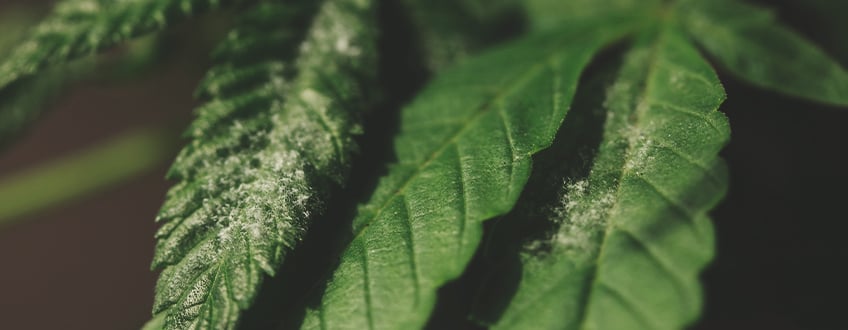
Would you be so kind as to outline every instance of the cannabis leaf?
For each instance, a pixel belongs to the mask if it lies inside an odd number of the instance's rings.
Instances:
[[[331,0],[252,1],[248,0],[65,0],[0,66],[0,144],[28,123],[77,68],[54,65],[93,53],[193,14],[233,4],[240,4],[233,30],[212,54],[214,65],[198,87],[197,96],[204,101],[186,134],[190,140],[167,174],[175,183],[159,213],[153,269],[161,269],[151,319],[144,329],[235,329],[254,302],[264,282],[288,260],[298,272],[300,258],[314,260],[312,246],[339,245],[337,259],[319,262],[336,266],[318,286],[311,304],[278,314],[303,316],[302,328],[413,329],[440,322],[441,305],[452,297],[448,283],[457,279],[479,289],[475,304],[460,302],[462,316],[496,329],[679,329],[695,320],[702,306],[697,276],[713,255],[713,234],[708,213],[727,190],[726,171],[718,153],[729,137],[728,121],[718,110],[726,95],[705,55],[736,77],[764,88],[833,105],[848,105],[848,71],[808,41],[781,25],[769,11],[733,0]],[[360,206],[350,228],[328,228],[330,239],[310,223],[329,206],[331,192],[347,184],[365,112],[378,103],[389,109],[403,101],[430,73],[437,76],[401,111],[393,161],[368,202]],[[475,57],[471,54],[525,30],[530,32],[516,41]],[[307,235],[320,238],[293,257],[288,256]],[[486,232],[488,245],[479,250],[485,220],[498,219]],[[311,269],[286,286],[327,269]],[[301,303],[293,293],[285,305]],[[380,143],[379,134],[362,139]],[[335,233],[351,240],[335,242]]]
[[[220,64],[213,68],[201,86],[200,94],[212,97],[207,104],[198,109],[198,118],[187,133],[194,139],[180,154],[169,175],[182,181],[172,189],[158,219],[163,224],[157,235],[157,250],[153,266],[164,269],[158,282],[154,313],[166,313],[165,329],[232,329],[238,324],[241,312],[253,302],[265,274],[273,275],[286,253],[300,241],[313,214],[319,212],[331,184],[344,184],[354,146],[353,135],[360,133],[359,114],[368,108],[367,89],[375,77],[375,34],[373,30],[373,6],[370,1],[350,0],[327,0],[320,6],[293,62],[281,61],[296,43],[294,30],[300,25],[296,18],[314,5],[309,2],[289,5],[265,3],[248,13],[217,51]]]
[[[568,302],[568,296],[549,295],[552,306],[571,306],[578,318],[543,318],[521,309],[505,318],[520,317],[555,327],[577,319],[576,327],[615,328],[636,324],[640,327],[676,328],[691,322],[699,310],[697,274],[712,255],[711,233],[706,213],[721,197],[725,189],[720,164],[714,159],[728,136],[725,118],[715,111],[725,96],[713,72],[676,25],[689,9],[654,1],[635,11],[633,1],[619,1],[612,15],[603,15],[602,4],[578,18],[567,18],[569,31],[580,31],[574,25],[585,23],[610,26],[609,21],[648,20],[663,25],[661,36],[649,47],[640,43],[633,54],[650,53],[644,60],[629,59],[650,68],[641,78],[629,62],[621,84],[645,82],[645,90],[631,97],[631,107],[618,105],[613,118],[640,118],[631,126],[611,128],[607,136],[613,145],[626,141],[616,163],[611,149],[601,153],[593,190],[611,191],[612,198],[599,192],[581,199],[571,194],[583,213],[607,209],[607,215],[585,220],[575,229],[568,225],[562,230],[584,240],[579,258],[584,261],[583,276],[591,276],[589,301]],[[520,77],[487,55],[442,75],[405,111],[396,147],[400,164],[393,167],[368,204],[363,207],[353,226],[355,237],[325,290],[321,305],[309,311],[304,328],[353,326],[359,328],[393,328],[420,327],[433,306],[434,290],[462,272],[479,238],[480,222],[508,211],[514,201],[516,179],[520,190],[528,173],[519,161],[521,138],[535,140],[534,133],[544,132],[552,135],[556,130],[514,128],[545,117],[532,111],[541,102],[536,77]],[[537,59],[530,49],[545,53],[545,46],[527,43],[500,51],[513,62],[508,67],[526,69],[525,62]],[[638,305],[614,294],[641,293],[643,283],[651,289],[669,289],[648,299],[646,310],[626,310]],[[640,275],[657,281],[626,282],[626,267],[640,270],[651,265]],[[578,295],[587,285],[574,284],[578,277],[553,282]],[[617,309],[616,324],[605,324],[595,310]],[[456,119],[463,107],[483,109],[465,119]],[[511,122],[510,112],[519,109],[528,117],[519,123]],[[499,88],[512,79],[520,81],[520,86],[507,87],[506,97]],[[496,141],[506,141],[510,154],[499,150]],[[529,155],[547,144],[538,140],[530,149]],[[489,115],[502,114],[501,127]],[[550,274],[571,274],[560,266]],[[621,96],[611,95],[611,103],[627,97],[626,92]],[[633,27],[635,31],[653,31],[645,25]],[[689,226],[674,225],[678,219],[689,220]],[[662,287],[669,276],[675,283],[670,287]],[[550,24],[538,24],[538,30],[550,30]],[[538,291],[523,299],[538,299]],[[524,103],[512,103],[515,94]],[[545,270],[532,268],[544,278]],[[506,154],[513,162],[498,159]],[[549,280],[527,285],[551,284]],[[580,303],[587,303],[584,316]],[[606,45],[613,37],[594,46]],[[490,82],[481,88],[477,81]],[[556,315],[563,315],[562,310],[553,309]],[[525,303],[518,296],[515,305]],[[689,189],[704,189],[695,194]]]
[[[682,19],[692,36],[712,55],[733,74],[758,86],[775,90],[786,94],[807,98],[811,100],[838,105],[848,105],[848,72],[834,60],[807,40],[777,23],[775,17],[770,11],[736,1],[726,0],[690,0],[681,2]]]
[[[58,90],[65,74],[54,70],[45,77],[35,77],[43,68],[98,51],[139,35],[161,29],[173,22],[193,14],[217,7],[228,0],[66,0],[57,4],[53,13],[35,28],[31,36],[16,47],[14,51],[0,63],[0,96],[5,101],[0,104],[0,141],[4,141],[15,134],[42,111],[45,99]],[[19,95],[21,91],[27,91],[31,95]]]
[[[728,120],[716,110],[724,99],[724,92],[714,72],[682,34],[672,29],[666,29],[658,34],[640,39],[628,54],[615,84],[610,87],[605,105],[607,112],[603,138],[588,179],[569,183],[560,206],[552,217],[558,228],[551,236],[549,251],[540,253],[528,250],[522,255],[523,271],[517,292],[494,329],[627,329],[631,328],[678,329],[690,323],[698,315],[701,299],[697,274],[712,257],[713,233],[707,213],[722,197],[726,188],[726,176],[723,163],[716,155],[729,138]],[[478,311],[478,318],[487,319],[486,311]]]
[[[436,78],[402,114],[401,129],[395,144],[398,162],[381,181],[371,200],[361,208],[354,222],[354,238],[342,255],[340,264],[329,283],[319,307],[308,311],[303,328],[407,329],[423,326],[435,301],[437,288],[460,275],[476,249],[481,236],[482,222],[510,210],[528,178],[531,162],[530,156],[550,144],[566,114],[581,71],[595,52],[602,46],[621,37],[632,21],[565,29],[531,37],[468,61]]]

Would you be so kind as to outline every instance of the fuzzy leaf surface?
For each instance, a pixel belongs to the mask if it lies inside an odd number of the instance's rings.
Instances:
[[[266,274],[273,275],[287,253],[301,240],[313,215],[320,212],[331,186],[344,183],[355,146],[353,137],[360,132],[359,116],[369,106],[365,92],[374,78],[375,54],[374,12],[370,1],[350,0],[329,0],[320,4],[315,15],[309,15],[316,4],[311,2],[288,4],[264,3],[244,16],[241,23],[214,53],[220,64],[211,69],[197,93],[211,100],[197,110],[198,117],[187,132],[193,140],[180,154],[168,176],[181,180],[170,192],[158,218],[162,226],[156,235],[157,245],[153,268],[164,268],[157,285],[154,313],[166,313],[165,329],[233,329],[239,323],[241,312],[251,305]],[[298,26],[310,26],[305,33],[298,33]],[[312,23],[297,21],[305,15]]]
[[[606,119],[602,140],[587,179],[569,182],[559,203],[549,207],[556,228],[546,241],[528,244],[521,256],[522,269],[517,291],[504,312],[493,320],[484,307],[476,311],[475,318],[494,323],[493,329],[680,329],[693,322],[700,312],[701,296],[698,275],[713,255],[713,230],[707,213],[724,195],[727,187],[724,163],[716,156],[729,138],[729,126],[725,117],[716,110],[725,98],[724,91],[711,67],[680,32],[669,30],[641,38],[628,53],[616,81],[608,90],[605,103]],[[490,301],[477,301],[480,306],[491,306]]]
[[[829,104],[848,106],[848,72],[837,62],[809,41],[778,23],[772,12],[758,7],[731,0],[686,0],[681,3],[680,13],[691,35],[713,56],[734,75],[755,85],[787,94]]]
[[[361,207],[353,225],[354,238],[344,252],[318,306],[308,310],[303,329],[411,329],[423,327],[435,303],[437,289],[462,273],[480,242],[483,221],[507,212],[512,208],[528,177],[532,155],[550,144],[567,112],[580,74],[596,51],[625,34],[632,25],[622,23],[584,26],[531,36],[475,58],[470,59],[438,76],[402,113],[401,130],[394,143],[398,161],[381,181],[370,201]]]

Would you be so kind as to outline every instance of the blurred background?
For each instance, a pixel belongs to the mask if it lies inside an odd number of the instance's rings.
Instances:
[[[191,109],[197,104],[191,94],[209,64],[207,54],[229,25],[228,13],[200,16],[163,34],[144,38],[111,50],[94,60],[84,60],[74,64],[96,66],[92,73],[75,78],[32,128],[0,155],[0,329],[137,329],[149,318],[156,275],[148,269],[153,250],[154,217],[170,184],[163,179],[165,171],[184,142],[178,136],[191,119]],[[842,243],[848,224],[843,205],[848,185],[847,110],[807,103],[754,89],[720,72],[729,96],[722,110],[730,117],[733,139],[723,153],[731,169],[731,191],[715,213],[719,255],[704,275],[706,302],[704,317],[693,329],[840,329],[848,290],[848,270],[840,264],[848,258],[848,244]],[[848,0],[795,1],[758,1],[775,8],[782,20],[816,42],[848,67]],[[47,12],[51,1],[0,0],[0,55],[18,35]],[[92,192],[71,200],[54,203],[74,194],[83,181]],[[99,161],[110,165],[95,171],[79,169]],[[39,181],[38,174],[46,173],[63,180]]]

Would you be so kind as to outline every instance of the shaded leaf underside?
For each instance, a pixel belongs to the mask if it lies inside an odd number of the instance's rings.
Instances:
[[[163,225],[157,234],[157,251],[152,266],[164,269],[158,282],[154,312],[166,314],[166,329],[232,329],[255,297],[265,274],[273,275],[286,253],[300,241],[313,214],[320,211],[330,185],[343,183],[355,148],[353,136],[361,131],[358,115],[368,107],[364,91],[372,81],[375,64],[374,50],[373,9],[370,1],[328,0],[320,5],[302,44],[298,47],[298,17],[308,14],[314,3],[286,4],[265,3],[243,15],[242,22],[215,52],[218,62],[201,85],[199,94],[211,99],[198,111],[198,118],[187,131],[193,140],[179,156],[169,173],[169,177],[181,180],[169,193],[158,219]]]
[[[303,328],[394,329],[419,328],[424,325],[434,304],[438,288],[461,274],[480,241],[483,221],[507,212],[512,208],[528,177],[532,154],[549,145],[568,109],[580,73],[591,57],[599,48],[622,36],[626,29],[624,24],[598,24],[592,26],[534,36],[468,61],[436,78],[402,114],[401,131],[395,143],[398,162],[381,181],[370,202],[363,206],[354,222],[354,239],[344,252],[319,306],[307,312]]]
[[[729,126],[724,116],[716,111],[724,99],[724,92],[715,74],[685,37],[672,29],[640,40],[628,54],[616,82],[609,88],[605,105],[607,116],[603,138],[588,179],[569,183],[553,219],[559,226],[548,242],[552,250],[544,253],[527,252],[522,256],[523,270],[517,292],[493,329],[679,329],[693,321],[699,313],[701,300],[698,274],[713,254],[713,232],[707,213],[726,192],[725,166],[716,155],[729,138]],[[487,311],[479,310],[477,317],[485,320]]]

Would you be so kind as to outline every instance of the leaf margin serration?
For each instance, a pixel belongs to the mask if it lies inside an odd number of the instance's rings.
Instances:
[[[201,86],[197,95],[212,97],[210,102],[197,110],[201,118],[186,133],[195,139],[180,155],[169,173],[169,177],[183,180],[170,191],[157,221],[161,223],[153,268],[164,268],[158,284],[154,313],[167,313],[166,329],[196,328],[209,329],[231,329],[238,324],[241,312],[251,304],[265,275],[273,275],[287,252],[294,248],[303,236],[313,215],[320,213],[330,186],[343,184],[356,146],[353,137],[361,133],[360,116],[372,104],[369,95],[376,63],[375,54],[374,9],[371,1],[347,0],[328,0],[320,4],[304,3],[301,7],[318,9],[297,52],[286,50],[297,43],[281,46],[268,62],[254,63],[256,52],[241,52],[226,43],[243,43],[247,30],[235,30],[215,55],[229,60],[213,70]],[[265,27],[251,32],[273,43],[277,38]],[[279,21],[280,15],[263,15],[259,13],[245,21]],[[298,57],[289,63],[278,61],[279,52],[297,53]],[[245,67],[232,75],[226,74],[227,67]],[[220,141],[218,148],[208,147],[204,141]],[[236,141],[227,138],[228,132],[237,134]],[[241,95],[247,95],[243,100],[227,103]],[[273,6],[277,4],[264,3],[257,10]],[[239,109],[259,107],[259,111]],[[295,20],[298,15],[283,15]],[[268,98],[256,102],[250,98]],[[268,79],[262,80],[263,69]],[[290,31],[279,31],[290,36]]]
[[[461,274],[474,252],[482,234],[482,222],[509,211],[529,175],[531,155],[550,145],[567,111],[579,74],[596,52],[627,34],[640,22],[616,21],[608,26],[590,24],[574,31],[562,30],[537,34],[463,62],[439,75],[402,113],[401,131],[394,141],[399,162],[391,166],[367,204],[361,207],[353,225],[354,238],[342,255],[340,264],[331,278],[319,304],[308,309],[302,328],[414,328],[423,327],[435,303],[436,290]],[[428,226],[431,232],[453,232],[457,242],[422,238]],[[521,96],[521,92],[540,86],[549,96],[535,99]],[[474,155],[495,155],[500,147],[506,161],[491,161]],[[476,196],[467,200],[449,191],[474,191]],[[513,64],[519,59],[524,64],[513,66],[494,63],[506,60]],[[481,182],[503,177],[503,184]],[[455,221],[461,222],[456,228],[441,228]],[[528,50],[531,58],[523,58],[518,50]],[[480,169],[491,176],[463,171]],[[534,126],[528,123],[543,117],[547,119]],[[437,99],[450,100],[442,103],[430,99],[438,95]],[[428,262],[420,266],[421,258],[428,258]],[[483,87],[475,87],[474,81],[483,83]],[[487,131],[483,123],[496,128]],[[383,246],[367,247],[379,241]],[[528,113],[539,115],[539,111],[546,113],[537,118]],[[459,121],[445,120],[456,116]],[[389,263],[397,265],[388,270]]]

